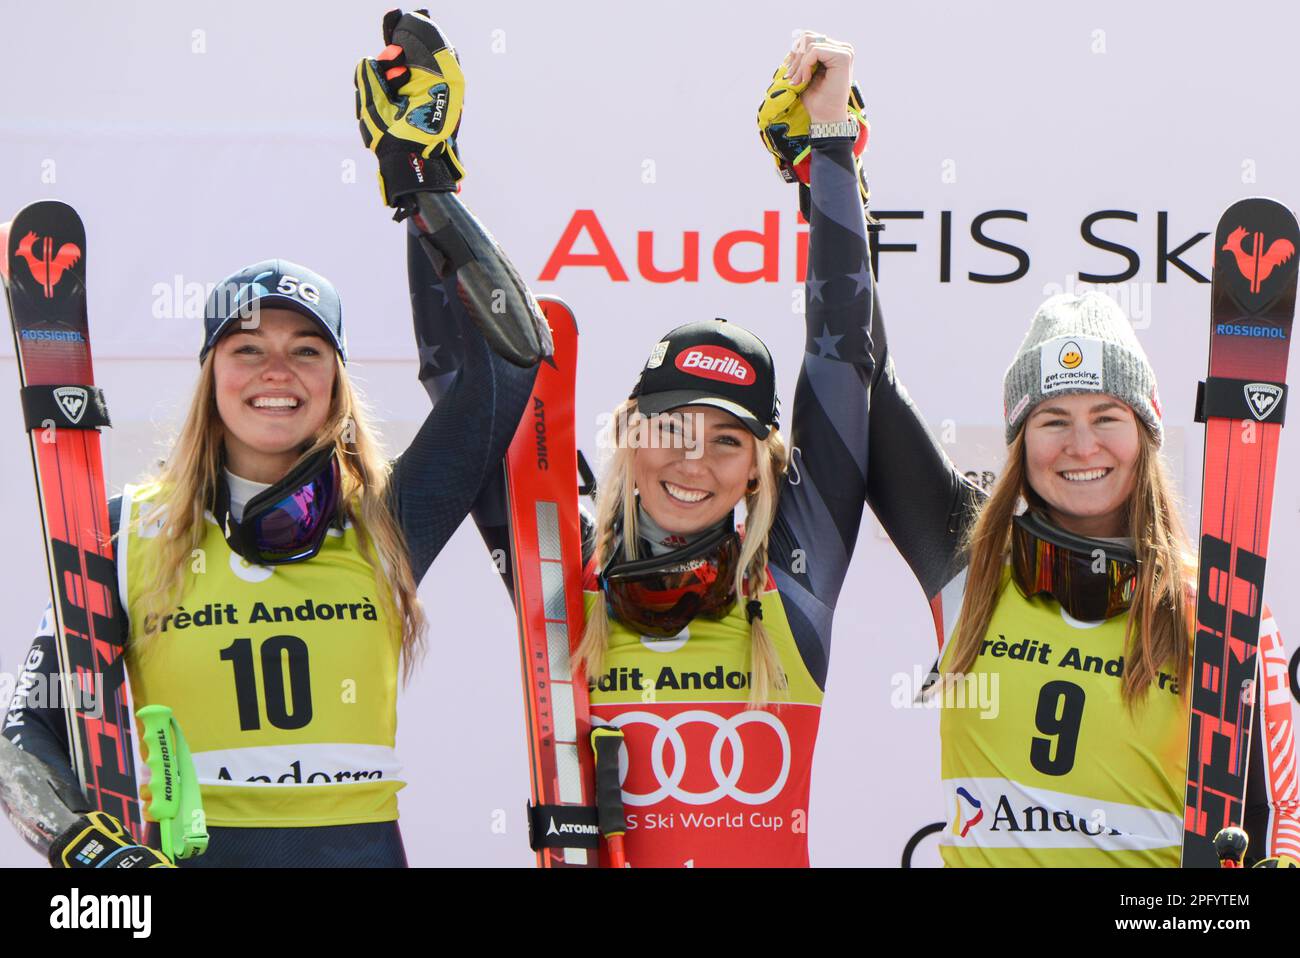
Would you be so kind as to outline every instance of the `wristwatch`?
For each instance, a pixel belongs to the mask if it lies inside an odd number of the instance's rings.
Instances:
[[[819,139],[835,137],[857,137],[859,130],[859,125],[857,120],[853,118],[847,118],[841,121],[825,123],[809,123],[809,139]]]

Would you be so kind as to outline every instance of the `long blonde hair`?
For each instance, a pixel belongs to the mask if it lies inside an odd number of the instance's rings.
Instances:
[[[403,535],[386,499],[391,468],[382,451],[363,398],[350,381],[341,359],[335,354],[336,374],[328,417],[312,445],[301,455],[299,462],[332,444],[341,468],[342,486],[338,519],[349,518],[357,529],[363,557],[374,566],[386,588],[380,588],[380,605],[403,622],[401,643],[404,675],[407,679],[423,647],[426,621],[418,596]],[[142,624],[153,622],[180,602],[189,578],[192,552],[200,547],[206,534],[204,512],[215,501],[221,473],[225,428],[216,409],[214,351],[204,357],[198,382],[183,424],[159,473],[148,480],[159,485],[156,508],[149,513],[165,517],[158,538],[159,557],[134,609]],[[145,652],[154,636],[142,628],[137,653]]]
[[[1174,667],[1181,694],[1186,695],[1192,641],[1188,615],[1188,542],[1177,506],[1176,498],[1152,431],[1137,418],[1140,443],[1135,467],[1136,481],[1126,509],[1126,521],[1139,564],[1138,580],[1125,625],[1125,667],[1121,690],[1123,700],[1131,709],[1139,701],[1167,662]],[[969,527],[966,545],[969,561],[964,598],[956,631],[952,672],[965,674],[973,668],[1003,588],[1003,577],[1010,550],[1012,521],[1021,500],[1040,510],[1047,506],[1028,483],[1023,427],[1009,446],[1005,469]]]
[[[628,435],[645,418],[637,411],[635,399],[628,399],[615,408],[607,440],[613,452],[598,491],[594,558],[598,568],[603,568],[616,545],[620,523],[625,557],[636,558],[637,501],[633,468],[635,448]],[[747,514],[741,552],[735,575],[735,592],[747,602],[760,601],[767,582],[768,537],[776,515],[781,480],[788,466],[788,453],[780,431],[772,427],[766,439],[755,442],[756,487],[743,497]],[[786,691],[786,681],[776,648],[759,615],[750,620],[751,686],[749,708],[761,708],[769,702],[774,691]],[[610,632],[607,605],[603,592],[598,592],[588,616],[578,654],[588,676],[597,677],[603,672]]]

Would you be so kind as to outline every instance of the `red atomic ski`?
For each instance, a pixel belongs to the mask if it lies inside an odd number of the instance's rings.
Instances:
[[[1276,460],[1286,401],[1286,371],[1297,285],[1296,250],[1300,237],[1295,217],[1285,206],[1266,198],[1249,198],[1233,204],[1221,217],[1215,236],[1209,371],[1198,397],[1197,419],[1206,423],[1196,627],[1190,687],[1191,708],[1182,866],[1215,867],[1218,863],[1212,840],[1221,829],[1242,824],[1258,668],[1258,646]]]
[[[530,843],[537,853],[539,867],[597,867],[599,836],[596,813],[587,685],[572,656],[581,641],[584,621],[577,457],[574,429],[574,398],[578,337],[573,312],[559,299],[538,297],[554,340],[554,360],[540,365],[532,396],[507,454],[506,465],[516,611],[518,616],[531,774]]]
[[[117,581],[109,523],[98,427],[110,425],[102,392],[94,386],[87,317],[85,231],[77,212],[64,203],[45,201],[28,206],[0,230],[6,252],[0,270],[5,285],[17,352],[25,424],[28,431],[45,539],[55,633],[70,748],[76,773],[91,803],[121,821],[139,842],[145,841],[136,778],[123,644],[124,634],[114,600]]]

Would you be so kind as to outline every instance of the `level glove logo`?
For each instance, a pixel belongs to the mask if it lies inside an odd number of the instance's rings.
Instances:
[[[456,191],[465,171],[458,154],[456,139],[462,115],[465,81],[456,54],[424,10],[404,14],[398,9],[385,15],[383,32],[386,48],[377,58],[360,60],[355,70],[355,107],[363,144],[377,155],[382,196],[387,206],[404,206],[402,198],[421,191]]]
[[[775,72],[758,110],[757,121],[761,141],[774,158],[778,172],[787,183],[800,183],[801,207],[806,217],[809,213],[807,189],[810,182],[810,149],[809,138],[810,118],[800,96],[808,83],[795,84],[785,77],[785,62]],[[869,125],[863,113],[864,105],[860,90],[855,82],[851,87],[845,116],[858,122],[858,134],[854,145],[855,163],[864,208],[868,205],[870,193],[861,162],[861,154],[865,151],[869,136]]]

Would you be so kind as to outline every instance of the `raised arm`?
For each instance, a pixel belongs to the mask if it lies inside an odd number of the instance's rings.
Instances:
[[[774,529],[771,561],[829,610],[834,607],[848,567],[860,525],[868,475],[870,386],[874,373],[872,343],[875,291],[868,258],[865,222],[854,169],[852,136],[812,140],[809,269],[805,287],[806,342],[790,420],[791,470],[782,494],[777,524]]]
[[[836,130],[812,126],[806,140],[794,136],[797,121],[764,128],[764,139],[783,167],[800,173],[799,150],[809,145],[809,271],[806,283],[806,347],[792,415],[793,466],[781,507],[788,520],[786,550],[813,541],[818,548],[801,563],[773,553],[782,574],[821,603],[819,633],[824,647],[829,643],[829,620],[859,532],[862,498],[869,504],[913,570],[933,607],[943,640],[941,593],[961,573],[964,523],[980,493],[964,479],[936,443],[900,381],[888,349],[880,300],[872,275],[862,203],[865,182],[855,164],[855,137],[815,135]],[[779,103],[783,82],[794,90],[807,83],[800,95],[812,125],[844,120],[853,54],[850,46],[805,33],[793,50],[789,77],[775,79],[765,104]],[[760,115],[771,123],[774,111],[767,105]]]
[[[429,252],[430,238],[424,217],[413,217],[408,232],[408,269],[416,339],[420,360],[419,377],[435,404],[414,440],[393,465],[393,500],[395,512],[406,536],[414,575],[419,579],[483,491],[497,475],[530,393],[537,368],[519,366],[495,352],[465,304],[474,300],[477,284],[494,282],[509,267],[503,253],[469,215],[452,194],[431,195],[430,201],[456,205],[471,243],[465,245],[474,259],[457,264],[447,259],[440,275]],[[510,338],[543,320],[533,317],[531,296],[515,296],[514,309],[480,318],[504,328],[499,335]]]
[[[868,255],[867,230],[854,153],[858,121],[847,122],[854,53],[849,45],[804,34],[787,60],[787,71],[773,80],[759,115],[765,141],[775,153],[771,131],[780,128],[780,142],[801,156],[803,142],[811,146],[808,167],[798,166],[810,182],[808,273],[805,282],[805,346],[788,425],[792,457],[769,541],[769,563],[806,666],[819,684],[824,684],[830,649],[831,621],[859,532],[868,475],[870,385],[874,377],[873,334],[875,288]],[[795,128],[810,131],[811,137],[787,137]]]
[[[964,569],[963,539],[969,520],[984,494],[960,473],[937,442],[899,378],[878,312],[875,326],[879,363],[871,394],[872,424],[869,446],[871,460],[876,466],[868,472],[866,501],[920,583],[930,601]]]
[[[410,446],[394,463],[389,499],[407,541],[413,575],[418,581],[467,513],[505,454],[530,392],[537,362],[551,353],[549,332],[533,297],[499,246],[455,194],[464,172],[457,146],[465,83],[456,54],[427,14],[390,11],[383,21],[384,52],[376,59],[362,59],[355,71],[356,113],[364,145],[377,155],[383,200],[408,222],[408,268],[420,362],[419,377],[437,402]]]

